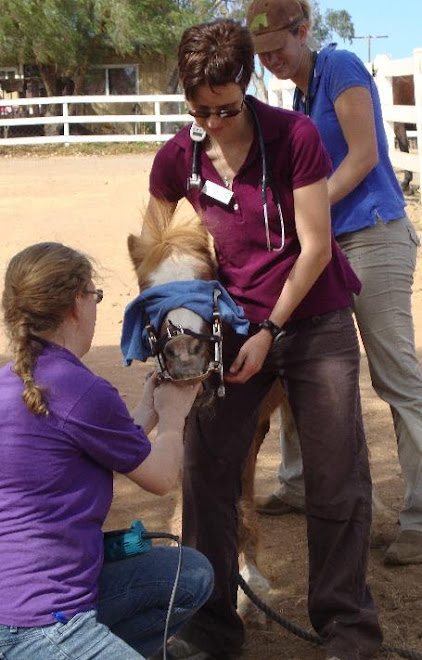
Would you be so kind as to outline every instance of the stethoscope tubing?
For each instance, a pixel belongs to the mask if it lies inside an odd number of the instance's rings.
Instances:
[[[252,103],[249,99],[245,98],[244,102],[251,114],[256,128],[261,159],[262,169],[261,188],[261,192],[267,247],[268,251],[280,251],[284,248],[285,240],[285,231],[280,196],[277,186],[273,185],[272,176],[268,163],[263,135],[258,115]],[[267,191],[269,187],[272,192],[273,198],[279,215],[281,230],[281,246],[274,249],[271,245],[268,212],[268,200]],[[200,167],[200,163],[201,141],[194,141],[193,147],[192,168],[192,172],[189,180],[191,184],[199,188],[201,179],[199,171]]]

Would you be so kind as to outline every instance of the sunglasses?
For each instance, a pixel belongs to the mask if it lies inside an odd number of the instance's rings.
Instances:
[[[98,304],[103,300],[104,294],[102,289],[98,289],[92,290],[85,289],[84,292],[84,293],[91,294],[95,295],[96,299],[95,301],[97,305]]]
[[[211,116],[216,116],[223,119],[234,117],[241,113],[243,109],[244,101],[243,99],[240,108],[236,109],[223,109],[215,111],[207,110],[196,110],[188,109],[188,113],[192,116],[197,119],[207,119]]]

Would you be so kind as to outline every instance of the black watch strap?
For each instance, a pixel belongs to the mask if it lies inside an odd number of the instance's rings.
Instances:
[[[270,320],[266,319],[258,325],[260,329],[265,329],[269,331],[273,339],[274,340],[281,332],[282,334],[282,328]]]

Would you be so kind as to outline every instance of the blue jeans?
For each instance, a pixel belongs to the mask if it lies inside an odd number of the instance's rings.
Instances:
[[[49,626],[26,628],[0,625],[0,659],[11,660],[138,660],[159,650],[162,646],[167,612],[178,564],[178,549],[166,547],[154,547],[147,553],[120,561],[105,564],[99,580],[99,598],[97,610],[79,613],[66,623],[59,622]],[[213,589],[213,571],[207,559],[197,551],[184,547],[181,572],[168,634],[174,634],[207,599]]]

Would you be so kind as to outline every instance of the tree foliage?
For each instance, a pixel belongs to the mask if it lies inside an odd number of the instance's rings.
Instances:
[[[49,95],[55,93],[54,81],[61,77],[77,78],[84,75],[88,66],[104,62],[110,53],[125,56],[144,51],[150,54],[163,54],[174,51],[177,41],[180,10],[175,0],[0,0],[0,62],[38,65]]]
[[[327,9],[322,16],[317,0],[312,0],[312,13],[313,21],[311,33],[312,48],[319,49],[338,36],[344,41],[351,43],[355,34],[354,25],[350,14],[344,10],[337,10]]]
[[[327,10],[322,14],[317,0],[310,0],[312,11],[312,25],[309,42],[312,48],[318,50],[329,42],[338,37],[351,43],[355,33],[352,18],[346,10]],[[248,6],[251,0],[184,0],[183,5],[184,11],[189,11],[189,18],[187,24],[190,25],[201,20],[210,20],[221,17],[230,17],[241,21],[245,20]],[[255,87],[257,95],[263,99],[267,100],[267,94],[264,82],[264,69],[257,60],[256,69],[252,81]]]
[[[354,36],[354,25],[350,14],[345,10],[337,10],[327,9],[322,15],[318,0],[310,0],[312,11],[312,25],[311,38],[313,42],[313,47],[319,48],[325,45],[334,38],[338,37],[351,43]],[[251,0],[181,0],[179,4],[183,11],[189,13],[188,25],[202,20],[206,21],[225,16],[244,21],[246,17],[247,8]]]
[[[127,56],[145,53],[149,55],[175,55],[180,36],[185,28],[196,23],[207,21],[224,16],[244,21],[249,0],[0,0],[0,61],[4,64],[37,64],[48,95],[56,95],[60,78],[71,78],[79,89],[89,66],[106,62],[110,55]],[[348,12],[327,10],[322,17],[317,1],[313,0],[314,26],[313,33],[314,47],[320,47],[335,31],[341,38],[350,40],[354,35],[353,23]]]

